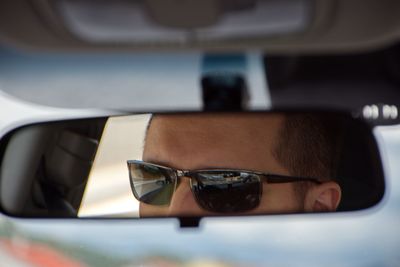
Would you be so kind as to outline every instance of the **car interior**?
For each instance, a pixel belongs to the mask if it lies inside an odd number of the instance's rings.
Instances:
[[[338,172],[344,177],[350,176],[354,178],[341,181],[344,198],[338,210],[343,211],[362,209],[377,204],[384,194],[384,176],[376,141],[372,134],[372,127],[399,123],[398,116],[365,117],[365,108],[371,105],[378,109],[384,109],[383,102],[398,106],[400,74],[398,37],[400,33],[400,23],[397,18],[400,2],[389,0],[379,1],[365,0],[362,5],[356,0],[292,1],[256,0],[226,1],[190,1],[178,4],[173,1],[97,1],[47,0],[25,1],[3,1],[0,5],[0,37],[4,47],[12,47],[34,53],[43,53],[47,51],[70,53],[104,53],[165,51],[165,53],[202,50],[205,55],[256,49],[262,50],[262,59],[272,103],[272,110],[289,110],[313,109],[317,112],[328,110],[349,113],[351,117],[366,120],[365,125],[360,122],[349,123],[349,131],[343,145],[343,155]],[[1,141],[2,162],[1,169],[1,205],[5,213],[19,216],[76,217],[94,157],[107,118],[70,121],[64,121],[26,126],[8,133]],[[230,100],[238,98],[240,102],[246,95],[230,93],[227,97],[217,92],[228,91],[219,81],[203,76],[201,81],[203,88],[204,111],[246,111],[246,107],[239,105],[231,105]],[[20,13],[18,23],[10,23],[15,12]],[[246,77],[238,76],[235,81],[242,85],[246,83]],[[155,107],[141,112],[160,111]],[[364,198],[359,198],[360,192],[367,192]],[[292,14],[289,18],[279,14]],[[379,90],[370,89],[379,86]]]
[[[400,0],[66,0],[0,0],[0,265],[11,266],[227,266],[400,266],[398,225],[400,212],[398,183],[400,146],[399,137],[400,113]],[[149,131],[148,117],[155,114],[180,117],[228,114],[232,116],[311,114],[343,129],[334,177],[341,190],[341,201],[335,212],[297,212],[266,214],[221,214],[196,217],[140,216],[141,200],[134,196],[128,162],[143,159],[110,152],[127,149],[128,137],[122,138],[118,131],[129,127],[112,128],[110,123],[131,123],[136,116],[141,116],[140,133]],[[99,157],[104,154],[123,165],[121,187],[130,194],[127,204],[134,214],[110,205],[107,209],[81,214],[95,168],[107,179],[112,178],[116,168],[99,164]],[[102,191],[94,192],[99,198],[113,190],[114,181],[102,185]],[[143,153],[143,134],[140,138],[137,155]],[[126,200],[117,189],[111,197]],[[206,61],[215,69],[205,71]],[[152,184],[161,187],[165,181],[161,180]],[[102,149],[106,138],[110,149]],[[104,202],[98,201],[99,207],[104,208]]]

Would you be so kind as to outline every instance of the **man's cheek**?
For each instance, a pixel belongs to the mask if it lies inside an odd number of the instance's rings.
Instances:
[[[142,217],[157,217],[161,216],[162,217],[167,215],[168,213],[168,206],[159,206],[146,204],[142,202],[140,202],[139,207],[139,216]]]
[[[255,213],[273,214],[274,213],[286,213],[299,212],[301,208],[300,204],[295,196],[291,183],[273,184],[267,184],[263,183],[263,190],[261,199],[259,207],[256,208]]]

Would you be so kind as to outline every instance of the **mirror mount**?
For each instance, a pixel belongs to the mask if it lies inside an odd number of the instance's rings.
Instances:
[[[237,53],[239,54],[227,54],[223,55],[217,54],[207,54],[204,56],[202,64],[203,71],[201,81],[203,108],[204,111],[243,111],[248,109],[250,97],[248,90],[246,73],[247,63],[247,59],[244,54]]]
[[[201,217],[178,217],[180,225],[179,223],[180,228],[198,228],[200,223]]]
[[[241,75],[237,74],[223,73],[224,74],[219,74],[204,76],[201,82],[202,86],[203,100],[203,107],[204,111],[242,111],[246,110],[248,99],[247,87],[244,79]]]

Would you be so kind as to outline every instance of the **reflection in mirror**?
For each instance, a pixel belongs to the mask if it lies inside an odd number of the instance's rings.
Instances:
[[[0,177],[0,201],[3,212],[14,216],[41,217],[177,217],[196,216],[271,214],[357,210],[369,207],[379,202],[384,192],[384,179],[377,146],[371,128],[362,121],[342,113],[312,112],[271,112],[267,113],[224,113],[139,115],[44,123],[22,127],[6,135],[1,142],[2,163]]]

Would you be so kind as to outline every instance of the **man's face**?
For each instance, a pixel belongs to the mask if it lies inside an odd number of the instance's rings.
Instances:
[[[143,155],[143,161],[183,170],[210,169],[241,169],[281,175],[290,175],[289,171],[282,166],[273,156],[273,152],[279,141],[279,134],[284,122],[284,115],[256,115],[246,116],[235,114],[228,115],[217,115],[155,116],[148,130]],[[245,213],[260,214],[301,212],[304,208],[304,202],[296,193],[294,183],[267,184],[263,183],[262,196],[259,206]],[[140,203],[140,213],[141,217],[152,216],[199,216],[212,214],[198,206],[191,191],[189,184],[189,179],[184,177],[176,189],[169,206],[156,206]]]

